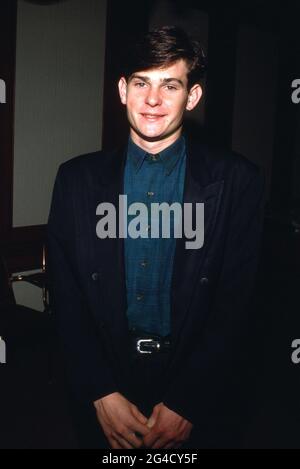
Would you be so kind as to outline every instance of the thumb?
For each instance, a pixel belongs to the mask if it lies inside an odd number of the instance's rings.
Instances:
[[[159,404],[155,406],[151,415],[149,419],[148,420],[147,426],[150,428],[151,428],[155,425],[158,415],[159,414],[161,405]]]
[[[147,425],[147,427],[151,428],[155,425],[156,419],[156,417],[152,414],[148,420]]]

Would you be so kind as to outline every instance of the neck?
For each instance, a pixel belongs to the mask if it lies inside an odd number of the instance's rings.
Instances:
[[[180,136],[182,132],[182,126],[177,131],[161,140],[156,140],[150,141],[146,140],[141,136],[136,133],[132,128],[130,131],[130,135],[133,142],[148,153],[156,154],[162,151],[168,147],[176,141]]]

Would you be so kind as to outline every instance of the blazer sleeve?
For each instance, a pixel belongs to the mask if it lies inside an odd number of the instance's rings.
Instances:
[[[223,415],[232,416],[234,412],[238,413],[241,407],[245,406],[245,384],[247,380],[248,366],[250,362],[249,347],[255,313],[251,308],[251,299],[253,295],[258,264],[263,221],[265,176],[262,169],[255,168],[251,173],[238,178],[239,182],[239,187],[234,197],[230,221],[226,242],[221,273],[217,285],[206,328],[198,343],[194,344],[190,349],[190,353],[181,364],[175,380],[171,381],[164,399],[165,405],[186,418],[194,424],[201,422],[204,417],[213,420],[213,414],[219,421]]]
[[[76,399],[83,403],[92,402],[117,390],[111,370],[102,345],[97,326],[94,322],[88,306],[74,266],[75,242],[74,215],[72,211],[72,192],[68,187],[67,174],[63,165],[59,168],[54,187],[47,229],[48,267],[49,271],[50,297],[51,307],[55,317],[66,369],[72,393]]]

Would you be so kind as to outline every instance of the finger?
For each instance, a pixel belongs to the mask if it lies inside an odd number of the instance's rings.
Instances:
[[[142,424],[146,425],[148,421],[148,419],[141,413],[137,407],[132,407],[132,413],[135,418]]]
[[[122,449],[122,445],[121,447],[117,440],[111,437],[108,440],[110,445],[112,449]]]
[[[134,432],[131,432],[125,437],[128,442],[135,448],[139,448],[143,445],[143,441],[141,437],[140,439]]]
[[[119,448],[124,449],[133,449],[133,446],[121,435],[115,435],[114,437],[119,445],[120,445]]]
[[[167,445],[175,445],[175,442],[172,440],[163,436],[160,437],[162,438],[157,439],[153,445],[152,444],[151,449],[162,449],[166,447]],[[170,446],[172,447],[174,446]]]
[[[131,421],[129,426],[131,430],[133,432],[141,434],[142,436],[146,436],[150,431],[150,429],[145,425],[147,424],[142,424],[140,421],[135,418]]]
[[[152,430],[143,440],[144,441],[144,445],[148,448],[152,448],[152,447],[161,436],[161,434],[159,434]]]

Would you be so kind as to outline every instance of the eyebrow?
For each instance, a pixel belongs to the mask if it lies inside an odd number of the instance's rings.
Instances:
[[[175,78],[164,78],[162,81],[163,84],[174,82],[178,83],[180,86],[184,87],[184,84],[182,80]],[[134,75],[131,76],[129,80],[130,81],[134,79],[138,79],[143,81],[147,83],[150,83],[151,81],[148,76],[143,76],[134,74]]]

